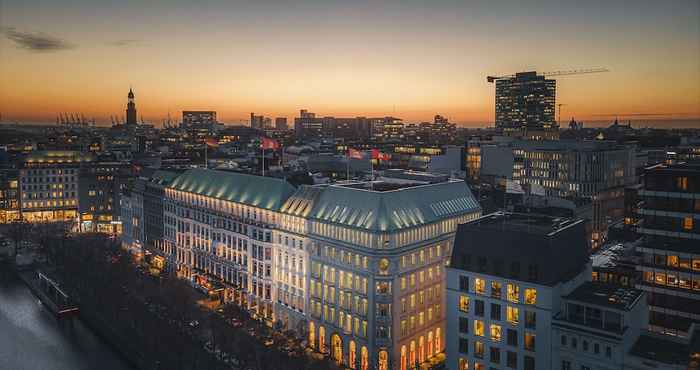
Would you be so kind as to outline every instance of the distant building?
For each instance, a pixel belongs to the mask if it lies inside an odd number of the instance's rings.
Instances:
[[[404,125],[401,119],[393,117],[369,118],[365,117],[345,118],[338,118],[330,116],[326,117],[317,117],[315,114],[301,109],[299,117],[295,118],[295,134],[297,138],[307,140],[311,139],[332,138],[343,139],[353,141],[369,140],[370,139],[382,142],[399,142],[403,140],[404,136],[403,129]]]
[[[26,156],[22,163],[19,175],[20,197],[20,209],[22,219],[31,222],[67,221],[73,222],[78,220],[78,195],[79,171],[82,164],[94,161],[93,155],[70,151],[36,151]]]
[[[648,168],[643,176],[643,187],[638,192],[638,196],[641,201],[638,211],[640,218],[637,229],[644,241],[635,248],[641,259],[637,267],[642,279],[637,287],[648,292],[651,309],[649,325],[651,330],[680,337],[691,337],[693,325],[700,321],[700,164],[688,164],[666,165],[661,164]]]
[[[182,111],[182,126],[190,136],[193,142],[198,143],[203,143],[206,137],[214,135],[217,131],[218,127],[217,114],[215,111]]]
[[[185,127],[200,126],[210,126],[214,125],[218,123],[217,119],[217,115],[216,111],[182,111],[182,123]]]
[[[126,112],[126,125],[130,126],[134,126],[138,124],[137,119],[137,112],[135,103],[134,98],[134,94],[131,87],[128,94],[128,100]]]
[[[526,131],[547,131],[559,129],[555,117],[555,103],[556,81],[552,79],[547,79],[533,71],[518,73],[513,78],[505,78],[496,80],[495,112],[495,126],[505,132]]]
[[[120,199],[121,193],[131,177],[131,164],[127,162],[101,161],[94,161],[80,167],[78,182],[78,199],[79,229],[84,232],[101,232],[115,234],[121,234],[122,229],[120,205]]]
[[[251,112],[250,117],[250,127],[254,129],[262,130],[265,128],[264,121],[265,117],[261,115],[255,115],[255,114]]]
[[[288,130],[287,119],[286,117],[278,117],[276,118],[275,119],[275,129],[280,130]]]

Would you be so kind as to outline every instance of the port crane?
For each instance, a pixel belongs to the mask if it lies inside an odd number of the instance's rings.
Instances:
[[[567,70],[547,72],[540,73],[540,75],[547,77],[551,77],[571,75],[585,74],[596,73],[609,72],[610,70],[606,68],[593,68],[589,69],[583,69]],[[487,82],[492,83],[497,80],[513,78],[515,77],[515,74],[509,74],[511,75],[493,76],[487,76]]]

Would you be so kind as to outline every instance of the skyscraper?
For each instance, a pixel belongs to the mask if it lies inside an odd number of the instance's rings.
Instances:
[[[126,112],[126,124],[129,125],[136,125],[137,123],[137,116],[135,104],[134,99],[134,94],[131,88],[128,94],[128,100]]]
[[[556,81],[552,79],[547,79],[533,71],[518,73],[513,77],[496,80],[495,123],[496,127],[505,131],[522,131],[526,130],[545,131],[558,128],[555,118],[555,99]]]

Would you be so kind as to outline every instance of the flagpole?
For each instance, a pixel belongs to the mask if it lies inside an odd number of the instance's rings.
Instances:
[[[348,152],[348,155],[346,157],[346,162],[347,160],[346,167],[347,165],[346,170],[347,180],[349,183],[350,178],[349,177],[349,173],[350,173],[349,169],[350,157]]]
[[[205,139],[205,169],[208,169],[208,144]]]
[[[264,146],[265,145],[261,146],[262,156],[262,175],[264,178],[265,174],[265,160],[264,162],[265,156],[265,151]]]

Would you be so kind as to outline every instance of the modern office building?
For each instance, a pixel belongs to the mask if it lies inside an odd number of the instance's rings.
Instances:
[[[182,123],[185,127],[200,126],[210,126],[218,124],[217,117],[217,111],[182,111]]]
[[[557,123],[555,119],[555,105],[556,81],[552,79],[547,79],[533,71],[518,73],[513,77],[496,80],[495,111],[495,127],[507,133],[511,132],[528,130],[535,131],[549,131],[558,129]]]
[[[256,115],[252,112],[251,111],[250,118],[250,127],[254,129],[263,130],[265,127],[264,123],[265,117],[262,115]]]
[[[483,142],[479,143],[480,168],[479,181],[499,185],[509,179],[519,183],[528,191],[535,185],[542,186],[547,198],[564,198],[590,204],[591,242],[594,248],[606,239],[608,226],[624,218],[625,210],[625,188],[636,183],[635,166],[635,150],[633,146],[623,145],[608,141],[543,141],[513,140],[488,144]],[[469,159],[473,161],[477,160],[475,151]]]
[[[78,194],[79,172],[81,165],[92,162],[95,158],[91,155],[73,151],[37,151],[31,153],[22,161],[19,176],[20,198],[20,211],[22,219],[32,222],[67,221],[72,222],[78,220]]]
[[[99,232],[121,234],[121,214],[119,198],[131,177],[132,166],[129,162],[99,161],[95,160],[80,167],[78,177],[78,198],[79,230],[86,232]]]
[[[216,111],[182,111],[182,123],[181,127],[186,131],[194,143],[204,143],[205,138],[214,134],[217,133],[219,124],[217,120],[217,115]]]
[[[583,221],[565,221],[543,216],[512,214],[492,214],[459,226],[447,274],[447,319],[452,325],[447,328],[447,368],[461,370],[472,369],[503,368],[532,370],[549,368],[552,355],[551,330],[553,317],[559,310],[561,297],[570,293],[579,285],[590,278],[591,271]]]
[[[270,324],[277,323],[307,338],[310,347],[353,369],[407,369],[411,364],[427,362],[444,351],[446,325],[444,310],[444,265],[450,254],[453,237],[458,224],[477,218],[481,210],[464,181],[446,179],[434,182],[384,179],[376,182],[294,187],[283,179],[212,170],[193,169],[176,176],[164,188],[164,251],[173,255],[178,275],[211,292],[217,291],[225,301],[235,302]],[[145,238],[137,227],[124,225],[137,238]],[[143,212],[132,206],[133,212],[143,218]]]
[[[641,201],[638,211],[639,219],[637,230],[644,240],[636,249],[641,258],[637,268],[642,278],[637,287],[647,292],[651,309],[649,325],[651,330],[680,337],[689,337],[692,333],[693,324],[700,322],[700,164],[660,164],[646,169],[643,178],[643,187],[637,193]]]
[[[452,324],[447,327],[447,369],[463,370],[510,369],[516,370],[675,369],[697,368],[697,349],[693,349],[695,341],[664,338],[645,330],[649,311],[645,293],[638,289],[591,281],[591,270],[583,222],[529,214],[496,213],[459,226],[447,274],[447,321]]]

